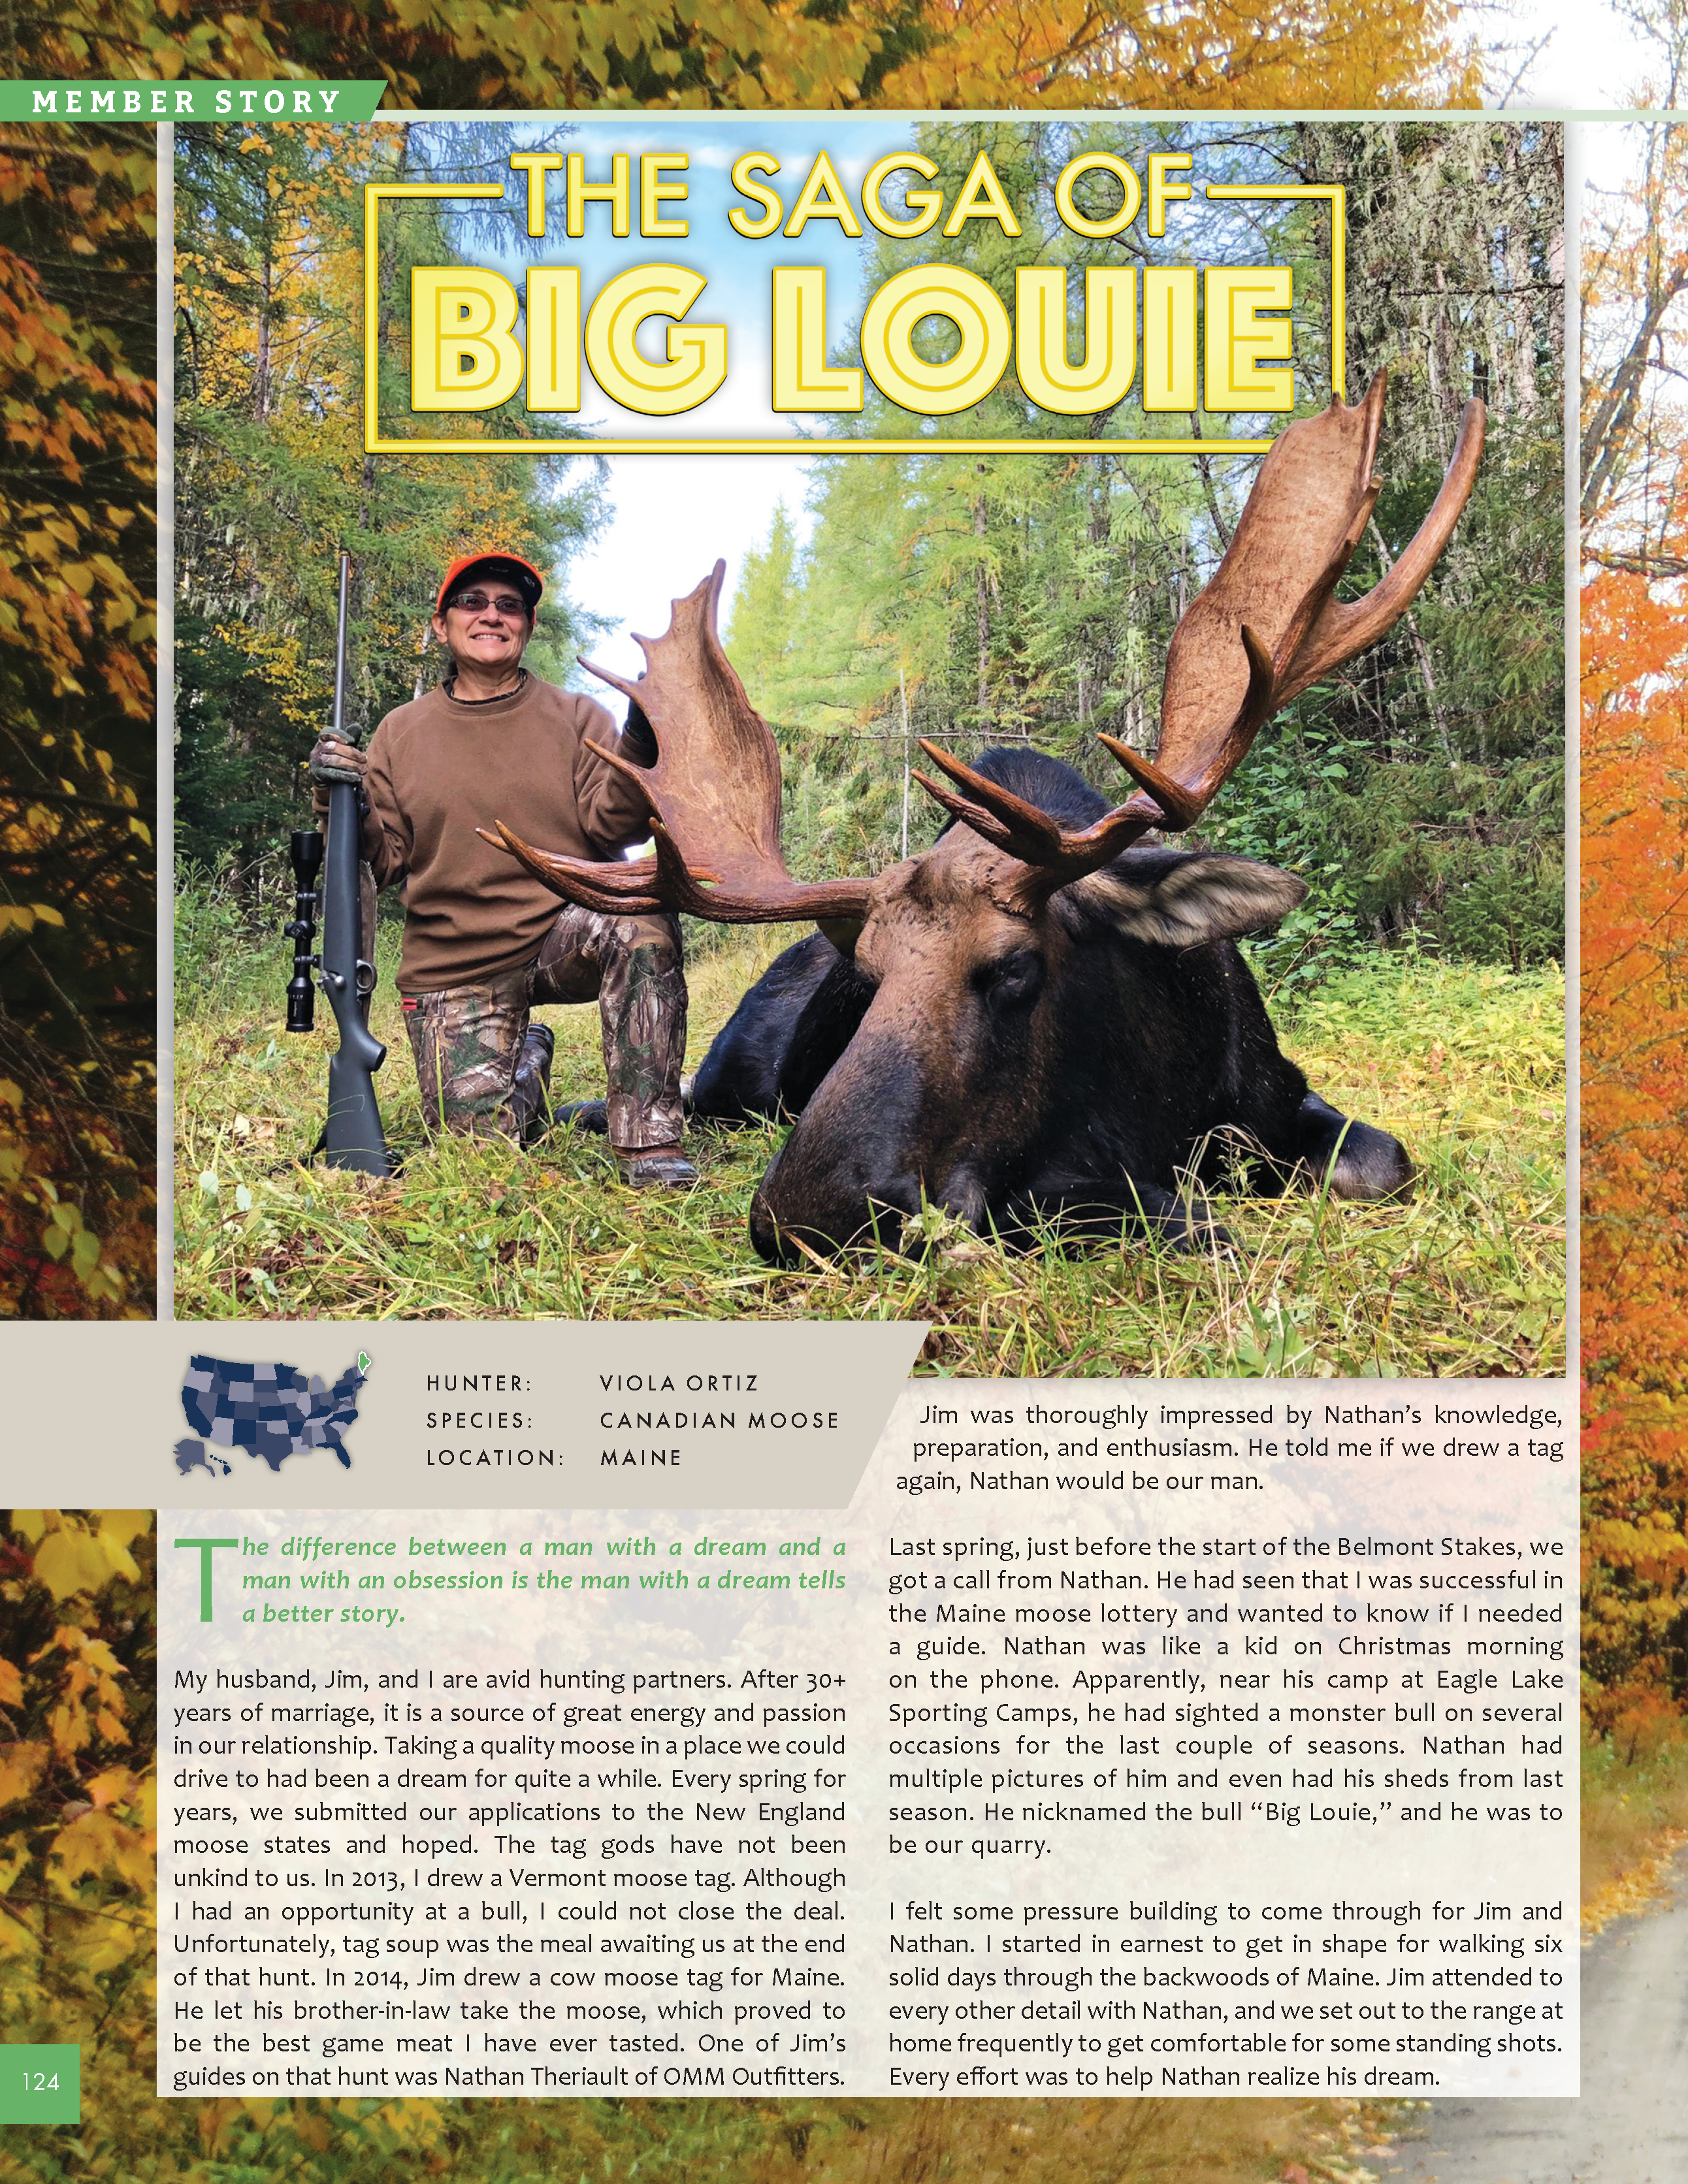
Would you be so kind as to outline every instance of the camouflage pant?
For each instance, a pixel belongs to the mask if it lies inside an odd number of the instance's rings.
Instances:
[[[599,1002],[610,1145],[619,1151],[675,1145],[683,1134],[680,1079],[686,1038],[687,1000],[677,923],[666,915],[610,916],[571,905],[554,921],[535,961],[485,983],[407,997],[403,1003],[428,1128],[531,1138],[543,1129],[549,1112],[548,1043],[530,1028],[529,1011],[535,1004]]]

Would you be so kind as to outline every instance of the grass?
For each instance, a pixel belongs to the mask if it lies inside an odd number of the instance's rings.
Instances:
[[[923,1366],[955,1375],[1361,1376],[1547,1375],[1563,1370],[1563,978],[1382,953],[1277,1010],[1281,1041],[1335,1106],[1401,1135],[1423,1172],[1419,1192],[1404,1206],[1358,1207],[1302,1197],[1216,1202],[1239,1246],[1234,1254],[1181,1255],[1135,1239],[1081,1253],[1011,1254],[930,1217],[891,1249],[775,1271],[755,1256],[745,1229],[751,1193],[783,1134],[773,1128],[694,1130],[700,1184],[688,1194],[630,1194],[618,1185],[604,1140],[562,1130],[526,1156],[501,1141],[425,1142],[385,926],[374,1026],[393,1051],[378,1082],[389,1139],[407,1156],[404,1176],[387,1184],[300,1164],[320,1124],[329,1038],[288,1038],[281,1028],[284,950],[257,947],[214,898],[186,897],[178,940],[176,1312],[192,1318],[924,1318],[932,1323]],[[739,934],[693,957],[690,1065],[789,933]],[[602,1095],[595,1009],[545,1011],[559,1038],[553,1092],[560,1098]]]

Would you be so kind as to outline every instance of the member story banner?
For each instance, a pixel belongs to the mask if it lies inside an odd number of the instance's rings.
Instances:
[[[164,121],[210,120],[227,117],[253,120],[327,119],[347,124],[366,122],[373,116],[387,86],[384,81],[333,82],[108,80],[19,80],[0,84],[0,121]]]

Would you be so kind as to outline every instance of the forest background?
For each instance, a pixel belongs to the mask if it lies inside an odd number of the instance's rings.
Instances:
[[[1582,1334],[1585,1384],[1585,1694],[1598,1758],[1593,1810],[1626,1813],[1688,1836],[1688,1249],[1682,1213],[1688,1173],[1688,411],[1681,395],[1682,343],[1688,336],[1688,131],[1677,121],[1644,120],[1624,131],[1628,155],[1591,200],[1584,234],[1582,702]],[[1688,85],[1688,25],[1660,17],[1655,29],[1658,103],[1673,106]]]
[[[152,828],[154,795],[155,171],[153,131],[0,126],[0,397],[5,493],[0,498],[0,1318],[150,1317],[156,1273],[155,860]]]
[[[1383,456],[1388,487],[1350,582],[1371,583],[1429,505],[1470,393],[1488,401],[1490,433],[1474,504],[1410,623],[1349,678],[1269,726],[1212,822],[1216,839],[1318,878],[1318,907],[1290,922],[1280,955],[1302,952],[1316,916],[1325,948],[1417,936],[1455,957],[1526,967],[1561,953],[1563,922],[1558,815],[1557,442],[1563,328],[1555,265],[1563,153],[1552,128],[1306,124],[1210,136],[1174,123],[1138,130],[1139,149],[1196,148],[1214,175],[1345,181],[1349,192],[1348,385],[1394,366]],[[587,458],[376,459],[361,452],[361,186],[366,179],[508,179],[500,129],[396,123],[370,131],[185,130],[179,171],[178,444],[181,851],[195,866],[254,872],[306,810],[301,768],[331,671],[333,541],[354,548],[355,706],[367,726],[437,675],[426,614],[441,559],[466,541],[497,537],[551,572],[531,661],[540,672],[593,689],[573,664],[593,624],[569,590],[569,561],[603,519],[609,474]],[[783,744],[788,861],[817,875],[878,866],[905,853],[904,783],[909,738],[928,733],[962,748],[1029,739],[1116,785],[1095,729],[1152,748],[1166,644],[1222,551],[1256,465],[1120,456],[939,458],[944,437],[1009,434],[1056,443],[1072,426],[1028,405],[1011,377],[978,410],[936,423],[933,458],[839,457],[811,465],[812,537],[800,558],[788,522],[749,560],[725,618],[733,660]],[[978,150],[988,149],[1012,202],[1045,205],[1067,159],[1120,142],[1116,123],[928,125],[919,137],[952,197]],[[515,208],[448,220],[423,204],[389,237],[382,267],[386,430],[409,429],[399,299],[414,264],[465,262],[479,237],[508,231]],[[1261,245],[1295,268],[1301,415],[1329,399],[1324,214],[1297,205],[1262,216]],[[1092,242],[1033,225],[1018,242],[981,222],[929,254],[978,272],[1011,298],[1014,267],[1059,255],[1076,268],[1179,255],[1190,241]],[[1189,421],[1117,412],[1095,421],[1094,437],[1189,431]],[[866,412],[832,429],[861,438],[907,426],[874,389]],[[514,402],[469,434],[551,432]],[[1446,232],[1455,204],[1468,207],[1465,233]],[[1423,293],[1402,269],[1434,265]]]
[[[489,107],[988,108],[1097,106],[1267,108],[1462,105],[1506,91],[1518,67],[1501,19],[1468,27],[1448,0],[1281,0],[1270,9],[1216,0],[1199,11],[1165,8],[1145,0],[549,0],[543,6],[491,0],[333,0],[304,8],[265,0],[236,9],[213,0],[71,0],[49,8],[33,0],[7,13],[12,76],[387,77],[391,104],[451,110]]]
[[[985,148],[1015,203],[1039,209],[1023,237],[930,242],[1011,297],[1017,262],[1124,263],[1179,243],[1079,242],[1047,209],[1061,166],[1089,148],[1194,148],[1209,169],[1347,187],[1349,387],[1390,367],[1382,499],[1346,582],[1373,583],[1429,507],[1468,396],[1487,400],[1490,435],[1474,501],[1418,607],[1384,647],[1269,725],[1204,829],[1208,840],[1301,872],[1312,899],[1252,956],[1296,1054],[1337,1102],[1410,1136],[1428,1180],[1414,1207],[1326,1226],[1285,1201],[1241,1284],[1189,1262],[1020,1275],[1000,1254],[915,1253],[865,1285],[809,1269],[762,1282],[744,1246],[743,1205],[771,1148],[766,1133],[716,1134],[689,1226],[661,1212],[625,1221],[576,1148],[510,1173],[443,1148],[377,1207],[353,1203],[288,1170],[320,1095],[315,1067],[275,1033],[276,956],[252,944],[286,899],[281,845],[307,811],[302,767],[328,688],[334,547],[354,552],[355,715],[367,727],[437,676],[426,612],[443,559],[494,538],[552,571],[530,660],[560,681],[591,626],[569,578],[614,482],[590,457],[367,457],[359,416],[360,183],[371,174],[485,180],[507,170],[508,142],[496,125],[184,131],[179,173],[177,629],[181,1227],[177,1273],[196,1312],[911,1312],[969,1331],[937,1339],[931,1360],[955,1371],[1549,1371],[1563,1345],[1562,139],[1555,126],[1507,122],[1134,124],[1061,118],[917,125],[951,192]],[[1166,643],[1228,540],[1255,466],[1233,460],[1070,454],[1010,377],[978,413],[939,424],[932,456],[817,459],[805,550],[783,521],[745,566],[727,617],[728,649],[783,747],[788,860],[808,875],[872,869],[929,840],[933,821],[906,783],[913,738],[929,733],[969,756],[989,743],[1033,741],[1115,790],[1098,727],[1152,749]],[[384,408],[403,413],[402,297],[413,262],[451,262],[498,236],[503,209],[446,225],[425,204],[383,230]],[[1295,266],[1306,339],[1298,410],[1329,398],[1325,215],[1304,203],[1262,213],[1261,245]],[[768,956],[744,938],[697,926],[687,936],[699,1051]],[[946,432],[1048,438],[1050,455],[944,456]],[[417,1134],[401,1039],[382,1096],[398,1135]],[[489,1216],[467,1231],[449,1210],[467,1183]],[[1141,432],[1141,415],[1120,410],[1095,423],[1096,437]],[[592,1067],[563,1017],[558,1072]],[[515,404],[469,431],[533,432]],[[877,395],[858,429],[883,432]]]

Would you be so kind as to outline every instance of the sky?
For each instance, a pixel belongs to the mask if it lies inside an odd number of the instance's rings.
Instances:
[[[1503,32],[1508,40],[1526,47],[1546,33],[1550,43],[1508,103],[1512,108],[1578,111],[1626,106],[1647,68],[1644,49],[1626,23],[1601,0],[1515,0]],[[1505,20],[1485,15],[1485,24]]]

